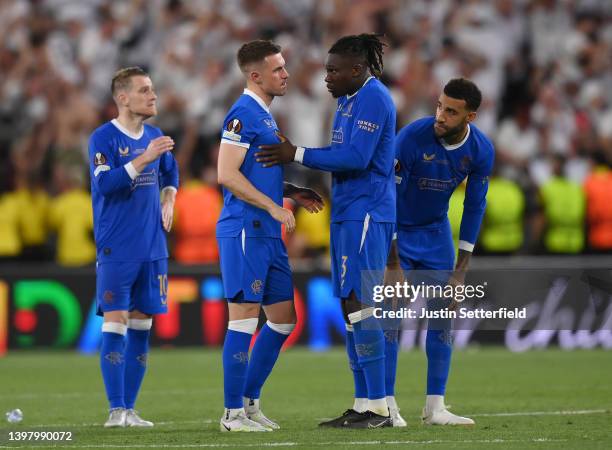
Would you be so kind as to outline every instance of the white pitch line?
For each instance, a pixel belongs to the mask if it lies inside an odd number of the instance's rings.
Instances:
[[[66,444],[73,448],[242,448],[265,447],[284,447],[307,446],[331,446],[338,445],[339,441],[328,441],[326,442],[270,442],[247,444],[232,443],[188,444],[131,444],[127,445],[115,444],[100,444],[82,445]],[[504,443],[529,443],[552,442],[566,442],[566,439],[535,438],[535,439],[520,440],[506,439],[454,440],[430,440],[420,441],[416,440],[376,441],[354,441],[342,442],[342,445],[358,446],[369,445],[405,445],[452,444],[463,443],[470,444],[485,443],[489,444]],[[56,445],[37,445],[36,448],[51,448],[56,447]],[[19,448],[17,447],[1,447],[4,448]]]
[[[557,415],[575,415],[598,414],[608,413],[610,410],[602,409],[594,409],[592,410],[572,410],[550,411],[515,412],[488,413],[470,414],[470,416],[477,417],[495,417],[518,416],[534,416]]]
[[[46,424],[28,425],[24,425],[24,427],[31,428],[60,427],[70,428],[102,426],[102,423],[64,423],[62,424]],[[212,419],[203,419],[199,420],[173,421],[165,421],[153,422],[157,425],[166,425],[189,424],[210,424],[214,422]]]

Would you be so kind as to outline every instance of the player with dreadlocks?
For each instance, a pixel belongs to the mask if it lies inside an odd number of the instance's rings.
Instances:
[[[342,37],[330,48],[325,67],[327,88],[338,102],[334,120],[330,146],[323,148],[295,147],[288,139],[279,144],[262,146],[256,157],[266,167],[295,161],[310,168],[332,172],[332,217],[330,226],[331,248],[331,270],[335,296],[341,299],[347,330],[346,346],[355,383],[355,401],[353,407],[337,418],[320,424],[321,426],[351,428],[375,428],[392,426],[395,415],[397,425],[405,424],[394,401],[387,403],[385,380],[385,336],[378,320],[373,316],[374,310],[370,290],[362,288],[362,274],[368,278],[367,284],[381,284],[393,233],[396,216],[394,168],[394,141],[396,122],[396,111],[388,90],[379,80],[383,67],[383,43],[374,33]]]

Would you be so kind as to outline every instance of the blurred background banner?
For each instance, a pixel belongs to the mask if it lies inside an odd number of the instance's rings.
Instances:
[[[610,272],[610,258],[575,258],[560,260],[524,257],[510,260],[483,258],[477,261],[466,283],[485,285],[485,297],[477,301],[466,300],[459,306],[471,309],[484,306],[490,309],[530,306],[527,320],[456,320],[454,328],[455,345],[459,348],[472,344],[504,344],[509,350],[520,351],[557,345],[565,349],[596,348],[612,348],[612,276]],[[36,268],[21,266],[0,272],[0,340],[2,353],[16,349],[48,347],[53,348],[74,348],[85,353],[97,352],[101,336],[101,318],[95,314],[95,269],[64,269],[52,265]],[[217,266],[181,266],[173,264],[169,272],[168,314],[156,316],[152,343],[158,346],[220,346],[224,339],[227,322],[227,309],[222,297],[222,287]],[[328,272],[297,270],[294,276],[298,325],[286,345],[303,344],[316,351],[326,350],[332,345],[342,343],[345,329],[338,299],[334,297]],[[400,326],[402,347],[407,350],[424,344],[425,320],[404,320]],[[547,261],[547,269],[534,266]]]

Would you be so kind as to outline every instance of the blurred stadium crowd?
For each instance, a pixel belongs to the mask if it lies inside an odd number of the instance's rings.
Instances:
[[[328,47],[341,35],[374,31],[386,34],[384,81],[390,88],[398,110],[398,128],[421,116],[432,114],[442,86],[452,77],[465,76],[475,81],[485,95],[476,123],[496,142],[496,175],[491,179],[487,211],[477,252],[498,254],[606,252],[612,250],[612,1],[604,0],[167,0],[0,0],[0,261],[55,260],[68,267],[89,264],[95,260],[86,155],[88,134],[116,114],[108,88],[115,69],[136,64],[148,70],[157,89],[159,115],[154,122],[175,139],[182,184],[176,204],[176,220],[171,239],[171,257],[185,263],[216,262],[217,256],[214,229],[222,200],[216,182],[215,164],[221,123],[227,109],[243,89],[243,80],[235,62],[235,53],[243,41],[267,37],[281,44],[291,77],[289,94],[274,101],[272,110],[282,131],[299,146],[326,146],[335,104],[325,89],[323,65]],[[314,216],[296,210],[297,231],[286,238],[291,257],[327,259],[329,211]],[[329,178],[317,172],[289,166],[287,178],[328,193]],[[461,215],[462,191],[457,191],[451,203],[450,218],[456,229]]]

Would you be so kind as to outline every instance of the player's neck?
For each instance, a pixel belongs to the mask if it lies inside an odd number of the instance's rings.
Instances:
[[[143,128],[145,118],[141,116],[132,114],[128,112],[122,113],[120,112],[116,119],[120,124],[123,127],[128,131],[136,135],[140,134]]]
[[[271,104],[274,97],[270,95],[265,92],[257,85],[253,83],[248,83],[247,81],[247,89],[254,93],[255,94],[269,107]]]
[[[449,145],[455,145],[459,143],[464,140],[468,132],[468,126],[466,125],[463,130],[458,131],[458,132],[453,135],[444,138],[444,142]]]

